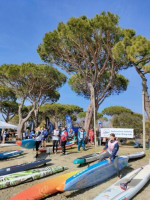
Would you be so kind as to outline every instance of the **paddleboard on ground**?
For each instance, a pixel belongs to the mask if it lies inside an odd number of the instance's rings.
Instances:
[[[93,154],[89,154],[78,158],[73,161],[74,164],[80,164],[87,163],[95,161],[99,159],[101,155],[100,153],[95,153]]]
[[[82,164],[91,162],[95,161],[99,159],[101,155],[100,153],[95,153],[93,154],[89,154],[78,158],[73,161],[74,164]],[[141,157],[145,156],[145,152],[144,151],[142,152],[138,152],[131,154],[125,155],[123,156],[128,156],[129,160],[141,158]]]
[[[140,158],[145,156],[145,152],[143,150],[142,152],[138,152],[131,154],[127,155],[129,158],[129,160],[136,159]]]
[[[75,171],[55,177],[50,179],[37,184],[25,190],[18,194],[13,197],[12,197],[8,200],[38,200],[46,197],[59,191],[56,189],[59,184],[63,183],[66,179],[75,174],[80,170],[76,171]]]
[[[43,148],[39,149],[39,152],[48,152],[48,153],[53,151],[53,148],[51,147],[46,147],[48,148]],[[71,142],[67,142],[66,144],[66,148],[67,148],[71,147],[75,145],[75,143]],[[60,147],[59,145],[57,149],[59,150],[62,149],[61,145]]]
[[[0,176],[0,189],[1,189],[13,186],[29,181],[31,181],[45,177],[56,173],[61,172],[69,168],[61,166],[56,166],[58,167],[47,167],[38,169],[34,169],[20,172],[7,175],[3,176]]]
[[[11,144],[0,144],[0,147],[7,147],[12,146],[16,146],[18,144],[13,144],[15,143]]]
[[[24,140],[20,140],[16,141],[16,144],[22,147],[27,149],[31,149],[35,148],[35,145],[36,141],[32,139],[26,139]]]
[[[99,184],[105,181],[111,177],[116,174],[116,170],[112,161],[109,165],[108,160],[105,160],[92,165],[83,170],[69,178],[61,185],[56,188],[60,191],[75,190],[77,190],[85,188]],[[118,165],[120,171],[122,169],[127,165],[128,161],[128,157],[127,156],[123,156],[118,158]]]
[[[14,151],[1,152],[0,155],[0,159],[5,159],[15,156],[23,154],[25,152],[22,150],[16,150]]]
[[[95,196],[94,200],[128,200],[135,196],[144,186],[149,180],[150,178],[150,165],[147,165],[142,168],[137,169],[131,172],[121,179],[112,185],[96,197]],[[127,186],[126,190],[122,189],[121,185],[122,185],[126,184],[127,182]]]
[[[0,176],[3,176],[4,175],[13,173],[23,171],[37,167],[45,164],[50,161],[52,160],[50,159],[43,159],[45,160],[40,160],[29,163],[25,163],[18,165],[16,165],[5,168],[0,169]]]

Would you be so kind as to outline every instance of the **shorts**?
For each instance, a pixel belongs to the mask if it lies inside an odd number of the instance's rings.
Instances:
[[[46,141],[47,137],[48,136],[42,136],[42,141]]]

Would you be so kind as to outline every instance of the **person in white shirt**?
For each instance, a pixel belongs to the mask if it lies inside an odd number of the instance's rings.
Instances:
[[[58,128],[57,128],[53,130],[55,131],[54,132],[52,137],[53,143],[53,154],[55,152],[56,155],[57,151],[59,139],[60,132]],[[56,148],[56,153],[55,151]]]

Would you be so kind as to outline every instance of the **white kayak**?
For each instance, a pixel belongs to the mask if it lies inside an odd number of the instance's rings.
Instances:
[[[145,165],[147,166],[142,167],[131,172],[121,179],[112,185],[96,197],[95,196],[94,200],[128,200],[135,196],[144,186],[149,180],[150,178],[150,165]]]

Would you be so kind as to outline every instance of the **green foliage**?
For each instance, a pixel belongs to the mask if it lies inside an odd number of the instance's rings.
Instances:
[[[107,121],[107,118],[105,117],[103,117],[102,113],[97,113],[96,117],[97,121],[99,119],[103,121]],[[86,116],[86,112],[80,112],[79,114],[78,112],[78,117],[81,118],[85,118]]]
[[[84,97],[85,98],[89,99],[90,97],[90,91],[88,86],[84,80],[82,76],[83,75],[77,74],[73,74],[75,75],[72,75],[68,82],[71,87],[71,89],[77,93],[79,95]],[[110,96],[112,94],[118,94],[126,90],[129,81],[123,75],[117,74],[116,74],[112,82],[111,86],[108,91],[108,95],[106,96]],[[101,78],[97,84],[96,83],[95,91],[95,95],[97,100],[101,95],[105,89],[109,81],[111,75],[110,72],[106,72]]]
[[[54,90],[60,87],[66,80],[66,76],[58,71],[58,70],[50,66],[40,64],[38,65],[31,63],[23,63],[20,65],[13,65],[15,64],[7,65],[1,65],[0,68],[0,84],[4,86],[12,89],[12,90],[17,97],[19,99],[23,99],[28,100],[31,102],[41,103],[49,101],[59,97],[58,93]],[[54,97],[53,99],[53,95],[54,93]]]
[[[142,126],[142,121],[140,116],[134,115],[131,113],[127,112],[123,112],[118,115],[113,116],[111,120],[112,122],[113,127],[116,128],[132,128],[134,129],[134,133],[135,135],[139,135],[139,136],[141,135],[143,131]]]
[[[88,82],[92,82],[102,75],[104,69],[105,72],[111,69],[111,63],[116,61],[112,58],[111,51],[116,44],[124,38],[123,31],[118,25],[119,17],[109,12],[103,12],[90,19],[85,16],[83,16],[76,18],[74,17],[70,18],[66,24],[62,22],[59,23],[56,30],[46,33],[43,39],[43,43],[39,45],[37,51],[42,59],[46,62],[53,63],[60,67],[69,72],[81,73]],[[124,63],[116,63],[115,66],[116,66],[115,70],[118,70],[120,68],[124,68]],[[105,68],[101,68],[104,66],[105,64]],[[99,70],[103,70],[101,71],[98,73]]]
[[[63,119],[65,119],[65,115],[67,114],[71,116],[72,120],[76,120],[76,116],[78,113],[83,111],[83,109],[81,107],[74,105],[61,104],[57,103],[49,103],[51,104],[46,104],[42,106],[41,105],[40,111],[43,117],[49,116],[52,117],[59,119],[65,120]]]
[[[121,106],[113,106],[105,108],[102,112],[103,115],[113,116],[114,115],[120,115],[122,113],[132,113],[133,115],[133,112],[131,110]]]
[[[85,118],[86,116],[86,112],[80,112],[79,114],[78,112],[78,117],[81,118]]]
[[[0,111],[5,121],[7,122],[17,113],[18,109],[18,103],[15,101],[17,100],[16,96],[11,89],[0,85]]]

